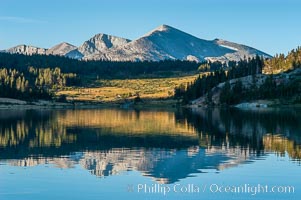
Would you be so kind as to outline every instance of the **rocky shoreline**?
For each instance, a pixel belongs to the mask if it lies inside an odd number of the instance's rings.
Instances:
[[[0,98],[0,109],[72,109],[99,108],[118,107],[127,109],[128,108],[174,108],[177,102],[178,101],[170,99],[156,100],[152,100],[148,99],[138,103],[132,103],[130,104],[122,102],[91,102],[87,101],[73,102],[59,102],[48,100],[42,100],[30,101],[32,102],[17,99],[5,98]]]

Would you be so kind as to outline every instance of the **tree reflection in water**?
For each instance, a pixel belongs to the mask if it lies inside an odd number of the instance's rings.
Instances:
[[[246,163],[250,163],[268,153],[274,152],[281,157],[287,153],[291,159],[299,161],[301,157],[300,150],[300,132],[301,128],[300,109],[273,109],[249,111],[234,110],[206,109],[167,111],[127,110],[113,109],[97,109],[95,110],[32,110],[0,111],[0,161],[16,166],[33,166],[41,164],[49,164],[62,168],[69,168],[80,165],[95,175],[100,177],[118,174],[130,170],[139,171],[146,176],[152,177],[160,183],[172,183],[197,173],[205,172],[212,169],[216,171]]]

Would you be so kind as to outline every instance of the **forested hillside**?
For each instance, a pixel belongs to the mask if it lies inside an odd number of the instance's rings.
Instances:
[[[283,54],[278,54],[273,58],[265,61],[264,66],[264,70],[262,71],[266,74],[275,74],[289,70],[295,69],[300,67],[301,63],[301,47],[297,47],[299,48],[292,50],[285,58],[285,55]]]
[[[258,56],[254,58],[242,60],[238,62],[232,63],[230,68],[217,67],[217,63],[209,63],[201,65],[202,70],[217,69],[209,73],[205,73],[199,76],[195,81],[191,83],[187,83],[187,85],[181,85],[175,89],[175,98],[179,99],[183,99],[183,103],[187,103],[204,95],[207,95],[209,101],[211,101],[211,90],[220,83],[233,79],[256,74],[261,73],[264,65],[264,59]]]
[[[30,67],[25,70],[20,71],[15,69],[1,68],[0,71],[0,93],[1,97],[17,98],[26,100],[43,99],[52,99],[52,89],[63,87],[65,86],[77,84],[79,81],[76,75],[71,73],[67,74],[61,72],[60,68],[49,69],[51,68],[44,68],[40,69],[32,67]]]
[[[14,69],[18,70],[22,72],[27,70],[31,66],[38,68],[48,68],[53,69],[59,67],[63,73],[74,73],[78,75],[85,75],[94,76],[100,78],[125,78],[141,76],[161,73],[162,76],[168,75],[171,71],[178,71],[183,72],[196,71],[200,64],[195,62],[183,61],[175,61],[169,60],[154,62],[123,62],[101,61],[81,61],[74,59],[70,59],[65,57],[48,55],[35,55],[27,56],[29,55],[18,54],[0,53],[0,67],[3,68]]]
[[[26,100],[39,99],[51,99],[53,95],[60,91],[70,91],[73,93],[81,95],[78,91],[79,88],[91,88],[86,91],[92,92],[91,87],[99,90],[103,85],[104,80],[123,80],[132,79],[159,78],[163,81],[161,85],[166,85],[165,81],[160,78],[172,78],[188,74],[192,75],[196,73],[200,63],[185,61],[171,61],[169,60],[157,62],[121,62],[99,61],[80,61],[59,56],[45,55],[28,55],[18,54],[0,53],[0,66],[1,72],[0,93],[0,97],[4,97],[17,98]],[[141,88],[130,89],[128,93],[135,93],[139,92],[150,93],[154,91],[149,91],[149,87],[144,86]],[[169,89],[165,88],[162,90],[167,91],[165,96],[171,96]],[[159,87],[154,92],[159,91],[161,97],[162,93]],[[118,96],[122,94],[117,93],[109,95],[113,96]],[[148,91],[142,91],[145,87]],[[111,94],[112,88],[108,90]],[[65,96],[64,92],[59,94]],[[173,79],[167,79],[175,82]]]
[[[236,63],[229,63],[229,68],[225,68],[222,63],[207,63],[200,66],[201,70],[214,69],[214,72],[200,76],[192,83],[175,88],[175,99],[182,99],[184,104],[186,104],[201,97],[205,98],[207,104],[216,104],[214,103],[231,105],[246,101],[261,99],[283,99],[298,103],[301,98],[300,79],[298,71],[290,73],[288,73],[301,67],[301,48],[296,49],[291,51],[286,57],[282,54],[278,55],[274,58],[268,60],[258,57],[251,59],[242,60]],[[212,95],[218,96],[218,102],[212,102]],[[247,83],[248,81],[251,77],[251,84]],[[222,84],[223,88],[219,88]]]

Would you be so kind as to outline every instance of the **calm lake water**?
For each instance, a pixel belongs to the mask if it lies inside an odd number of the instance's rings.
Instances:
[[[239,199],[301,199],[301,109],[270,109],[249,111],[231,110],[186,110],[170,111],[106,109],[95,109],[92,110],[0,110],[0,200],[73,199],[96,199]]]

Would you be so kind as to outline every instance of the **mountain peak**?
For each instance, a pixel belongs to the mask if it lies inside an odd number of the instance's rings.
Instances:
[[[71,46],[75,46],[67,42],[62,42],[58,45]]]
[[[129,42],[131,41],[128,39],[116,36],[103,33],[99,33],[95,35],[91,38],[89,39],[92,40],[96,40],[94,39],[99,40],[104,40],[108,39],[113,40],[121,40]]]
[[[159,26],[152,31],[153,32],[157,31],[164,32],[176,31],[180,31],[180,30],[171,26],[164,24],[163,24]]]
[[[54,46],[47,50],[46,54],[58,55],[62,56],[65,55],[71,51],[75,50],[76,48],[77,50],[77,47],[73,45],[66,42],[61,42],[63,43],[60,43]]]
[[[164,24],[161,25],[154,30],[161,31],[165,31],[173,29],[176,29],[168,25]]]
[[[104,33],[98,33],[96,34],[91,38],[90,39],[97,38],[110,37],[108,36],[115,37]]]
[[[77,47],[67,42],[62,42],[56,45],[49,49],[56,48],[77,48]]]
[[[79,52],[86,56],[87,55],[91,55],[91,54],[104,52],[111,48],[115,48],[120,47],[130,42],[130,40],[128,39],[123,38],[106,34],[102,33],[100,33],[93,36],[93,37],[86,41],[78,48]]]
[[[143,36],[133,41],[124,38],[102,33],[97,34],[83,43],[80,47],[76,47],[66,42],[63,42],[47,50],[48,49],[39,48],[25,45],[21,45],[5,50],[5,52],[14,53],[18,53],[30,55],[35,54],[44,54],[59,55],[77,59],[94,60],[127,61],[142,61],[146,60],[151,61],[156,61],[170,59],[202,61],[207,60],[225,62],[232,60],[236,60],[237,61],[246,57],[253,57],[257,55],[263,56],[269,58],[270,56],[256,49],[243,45],[220,39],[208,40],[201,39],[183,31],[168,25],[162,24]]]
[[[142,37],[146,37],[151,35],[155,33],[165,32],[178,31],[179,31],[179,30],[175,28],[165,24],[163,24],[161,25],[149,32]]]

